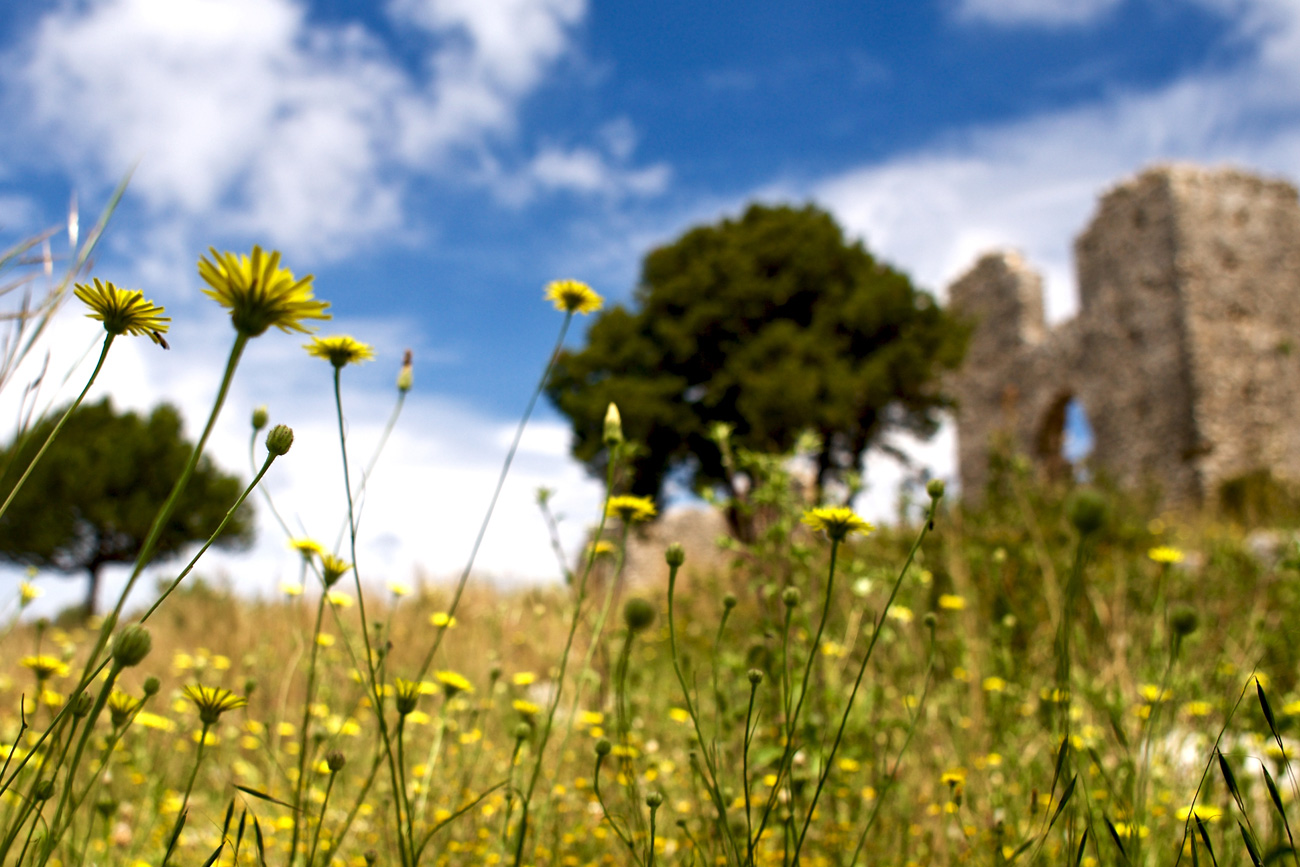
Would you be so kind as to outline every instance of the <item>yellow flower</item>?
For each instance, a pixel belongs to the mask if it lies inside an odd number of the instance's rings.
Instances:
[[[1196,817],[1204,821],[1215,821],[1223,815],[1222,809],[1213,806],[1201,804],[1197,804],[1194,808],[1188,807],[1183,807],[1178,810],[1176,815],[1179,820],[1186,822],[1194,811]]]
[[[173,721],[165,717],[145,711],[141,711],[135,715],[134,723],[147,728],[163,731],[172,731],[175,727]]]
[[[603,304],[603,298],[584,283],[573,280],[558,280],[548,284],[546,288],[546,298],[552,302],[558,310],[568,313],[578,313],[587,314],[600,310]]]
[[[183,687],[183,694],[193,702],[199,712],[201,722],[206,726],[214,725],[221,715],[227,711],[247,706],[247,699],[236,695],[228,689],[193,684]]]
[[[984,690],[988,692],[1000,692],[1006,689],[1006,683],[1001,677],[991,676],[984,679],[982,685]]]
[[[345,574],[352,568],[352,564],[344,561],[340,558],[330,554],[321,554],[322,579],[326,587],[331,587]]]
[[[965,599],[961,596],[952,594],[944,594],[939,597],[938,602],[940,608],[948,610],[963,610],[966,605]]]
[[[519,672],[514,675],[512,679],[514,684],[518,686],[527,686],[535,682],[537,676],[532,672]]]
[[[448,697],[458,692],[473,693],[474,689],[471,683],[463,676],[458,673],[447,670],[435,671],[435,679],[442,684]]]
[[[352,597],[344,593],[337,591],[329,591],[327,594],[327,601],[335,607],[344,608],[350,607],[353,603]]]
[[[457,625],[457,619],[446,612],[439,611],[430,615],[429,622],[434,626],[442,628],[451,628]]]
[[[198,265],[199,275],[211,288],[202,291],[231,311],[232,322],[237,331],[249,337],[259,336],[273,325],[285,332],[307,333],[309,329],[301,324],[306,319],[326,320],[332,317],[325,311],[330,305],[313,297],[311,275],[296,280],[291,271],[280,267],[280,253],[274,251],[268,255],[258,246],[254,246],[251,256],[228,252],[220,253],[211,247],[212,260],[201,256]]]
[[[44,681],[53,676],[61,677],[66,676],[69,670],[67,663],[55,657],[43,654],[23,657],[20,661],[20,665],[29,669],[34,673],[38,681]]]
[[[1160,546],[1152,548],[1148,552],[1148,558],[1157,563],[1170,565],[1180,563],[1185,559],[1184,553],[1179,549],[1169,546]]]
[[[287,582],[283,582],[280,587],[281,592],[287,596],[294,597],[301,596],[303,592],[303,588],[300,584]]]
[[[650,498],[627,495],[609,497],[606,513],[608,517],[617,517],[626,523],[648,521],[656,515],[656,509],[653,502]]]
[[[137,699],[124,692],[113,690],[106,703],[110,713],[111,724],[115,728],[119,728],[127,722],[131,715],[143,704],[142,700]]]
[[[512,702],[512,707],[524,717],[529,718],[536,716],[540,712],[541,708],[536,704],[522,699],[517,699]]]
[[[313,337],[311,343],[304,345],[309,355],[329,361],[335,368],[341,368],[350,363],[359,363],[374,358],[373,347],[345,335],[336,335],[324,338]]]
[[[24,608],[37,598],[41,596],[43,592],[42,589],[27,581],[20,582],[20,606]]]
[[[821,507],[806,511],[801,522],[815,530],[824,530],[833,541],[841,541],[854,532],[870,533],[874,527],[854,513],[849,507]]]
[[[144,299],[142,290],[128,290],[120,289],[110,282],[102,282],[96,277],[91,286],[75,283],[74,294],[91,308],[92,312],[86,316],[103,322],[105,330],[112,335],[126,334],[148,336],[154,343],[169,348],[162,336],[169,328],[170,317],[163,316],[164,308]]]
[[[306,537],[298,537],[289,539],[289,547],[296,551],[306,559],[310,559],[314,556],[325,555],[325,548],[320,543],[313,539]]]
[[[956,767],[944,772],[941,777],[941,782],[951,787],[962,786],[966,779],[967,773],[966,769],[962,767]]]

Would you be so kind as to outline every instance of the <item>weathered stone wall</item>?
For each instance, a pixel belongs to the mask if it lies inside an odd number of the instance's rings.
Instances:
[[[1003,431],[1047,472],[1059,468],[1064,407],[1072,397],[1083,404],[1094,432],[1093,460],[1125,484],[1157,483],[1168,502],[1200,502],[1223,480],[1265,467],[1280,477],[1300,480],[1300,430],[1288,418],[1300,395],[1300,333],[1300,206],[1294,186],[1232,170],[1162,165],[1121,184],[1101,198],[1096,216],[1074,244],[1081,306],[1076,318],[1049,329],[1043,325],[1041,280],[1015,253],[989,253],[949,288],[949,305],[978,322],[966,363],[950,384],[960,403],[957,414],[960,473],[964,495],[977,498],[987,485],[987,450],[992,437]]]

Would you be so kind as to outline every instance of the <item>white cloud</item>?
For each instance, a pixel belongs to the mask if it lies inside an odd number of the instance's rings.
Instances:
[[[131,191],[148,205],[156,223],[190,222],[205,231],[253,235],[296,253],[337,258],[368,237],[399,231],[404,223],[402,190],[411,177],[446,173],[458,162],[491,162],[492,142],[515,134],[517,109],[572,46],[572,32],[585,15],[585,0],[512,0],[487,4],[456,0],[396,0],[387,7],[395,25],[422,35],[424,56],[416,73],[402,67],[379,38],[358,24],[330,25],[309,21],[300,0],[95,0],[64,4],[41,18],[27,38],[5,58],[7,89],[25,125],[15,131],[46,162],[51,155],[94,183],[112,182],[139,160]],[[658,191],[667,175],[662,168],[637,169],[602,164],[601,184],[553,173],[533,185],[536,190],[566,189],[587,193]],[[550,150],[537,156],[544,167],[555,160]]]
[[[634,170],[614,164],[597,150],[586,148],[563,149],[548,146],[542,148],[530,165],[528,174],[532,187],[544,190],[567,190],[580,193],[597,194],[615,198],[630,195],[647,195],[659,193],[666,188],[671,172],[666,164],[658,164]]]
[[[1098,20],[1116,8],[1124,0],[960,0],[955,9],[957,17],[969,21],[978,21],[1003,26],[1042,26],[1055,27],[1085,24]]]
[[[409,322],[402,320],[335,321],[340,329],[366,335],[379,349],[378,360],[343,371],[343,395],[354,484],[372,456],[393,407],[401,347],[415,345],[417,383],[367,486],[358,547],[363,579],[381,589],[386,581],[410,582],[421,576],[441,581],[456,577],[465,566],[518,420],[490,418],[472,408],[428,393],[420,384],[426,359]],[[268,404],[272,423],[289,423],[296,435],[291,451],[275,463],[263,482],[286,521],[332,547],[345,523],[346,513],[330,367],[301,350],[302,338],[273,331],[249,344],[208,450],[222,468],[249,479],[249,418],[255,405]],[[564,544],[574,552],[581,546],[586,526],[599,509],[599,487],[568,456],[568,427],[542,420],[527,429],[475,566],[475,574],[500,582],[554,580],[560,573],[535,499],[538,486],[556,490],[551,507],[569,516],[561,525]],[[195,316],[175,316],[168,353],[144,339],[119,338],[88,400],[110,393],[117,407],[147,411],[163,400],[180,406],[190,438],[195,437],[206,419],[234,333],[226,314],[214,305]],[[196,572],[210,577],[227,576],[241,593],[273,594],[281,582],[298,579],[297,562],[263,500],[255,496],[260,538],[251,553],[208,552]],[[102,331],[75,303],[62,311],[41,347],[52,350],[49,384],[57,382],[81,359],[59,396],[46,389],[38,405],[58,405],[70,399],[88,375]],[[46,611],[80,600],[85,583],[51,573],[40,580],[50,593],[42,602]],[[0,419],[12,419],[27,376],[20,376],[0,393]],[[106,572],[103,598],[114,598],[125,582],[125,569]],[[150,601],[154,580],[143,581],[136,601]],[[155,577],[175,573],[174,562],[153,571]],[[255,450],[259,464],[265,454],[260,435]]]

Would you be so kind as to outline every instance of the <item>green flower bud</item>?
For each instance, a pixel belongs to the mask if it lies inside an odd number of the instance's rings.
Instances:
[[[1196,631],[1199,625],[1199,616],[1195,609],[1187,605],[1180,605],[1173,610],[1170,617],[1170,625],[1175,634],[1181,638],[1189,635]]]
[[[399,391],[404,394],[410,390],[413,384],[413,355],[411,350],[407,349],[404,354],[403,361],[397,380],[397,387]]]
[[[653,810],[659,808],[663,803],[664,797],[661,792],[656,791],[648,794],[645,799],[646,806]]]
[[[764,678],[763,672],[758,669],[750,669],[747,676],[750,684],[756,686],[760,684]]]
[[[50,799],[53,795],[55,790],[53,780],[47,779],[39,782],[33,787],[32,794],[33,801],[42,802]]]
[[[152,648],[152,636],[146,628],[138,624],[132,624],[119,631],[113,640],[111,654],[114,661],[120,668],[128,668],[138,665],[150,652]]]
[[[595,745],[595,751],[598,757],[602,757],[607,756],[612,750],[612,743],[606,738],[600,738]]]
[[[523,741],[529,738],[532,733],[532,726],[526,722],[521,722],[515,726],[514,737],[516,741]]]
[[[341,751],[335,750],[330,752],[326,756],[326,763],[331,773],[337,773],[346,765],[346,758]]]
[[[791,609],[796,607],[800,604],[801,598],[800,591],[795,587],[787,587],[782,594],[782,600],[786,607]]]
[[[621,416],[615,403],[611,402],[608,406],[604,421],[603,441],[606,446],[612,448],[625,442],[621,422]]]
[[[926,489],[928,495],[932,500],[937,501],[943,497],[945,493],[945,484],[943,480],[939,479],[932,479],[927,482]]]
[[[154,676],[150,676],[143,682],[143,691],[146,697],[155,695],[159,692],[161,684],[159,679]]]
[[[1074,492],[1066,506],[1067,516],[1079,534],[1084,537],[1089,536],[1101,529],[1106,520],[1106,501],[1096,490],[1085,489]]]
[[[264,404],[254,408],[252,415],[252,426],[255,432],[261,430],[267,425],[269,418],[268,407]]]
[[[266,440],[266,448],[272,455],[281,456],[287,453],[292,445],[294,437],[292,429],[286,425],[280,424],[273,427],[268,434]]]
[[[735,608],[738,603],[738,599],[734,593],[728,592],[723,596],[723,605],[725,610],[729,611]]]
[[[89,714],[94,702],[93,698],[88,692],[83,692],[76,697],[71,709],[74,717],[81,718]]]
[[[665,552],[665,559],[668,566],[674,568],[679,568],[683,565],[685,558],[685,552],[683,546],[679,543],[672,543],[667,548]]]
[[[633,597],[628,599],[624,606],[623,615],[626,626],[633,633],[642,631],[651,625],[655,618],[655,610],[652,604],[643,598]]]
[[[379,856],[377,850],[371,849],[365,852],[363,856],[367,867],[373,867],[373,865],[377,863]]]

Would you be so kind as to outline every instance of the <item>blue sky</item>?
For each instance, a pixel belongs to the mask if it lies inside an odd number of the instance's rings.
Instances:
[[[631,294],[643,253],[693,225],[738,212],[749,200],[815,202],[833,211],[848,231],[936,293],[990,247],[1015,246],[1046,274],[1050,317],[1073,310],[1072,242],[1106,187],[1158,160],[1238,164],[1277,176],[1300,177],[1300,8],[1291,0],[910,0],[906,2],[590,2],[586,0],[320,0],[92,0],[36,3],[0,0],[0,94],[7,125],[0,142],[0,232],[6,241],[63,219],[73,191],[87,220],[130,166],[139,164],[94,273],[153,296],[175,316],[169,355],[146,345],[115,349],[103,388],[131,407],[172,399],[199,425],[229,338],[220,314],[200,293],[194,263],[207,246],[246,251],[254,242],[280,249],[295,272],[310,272],[338,318],[321,333],[347,332],[377,345],[378,360],[347,374],[352,438],[364,454],[385,418],[402,349],[415,349],[418,385],[372,490],[367,539],[376,572],[407,580],[415,564],[441,576],[460,564],[498,461],[559,324],[540,297],[543,284],[559,276],[585,279],[614,302]],[[247,411],[262,401],[300,432],[300,449],[270,484],[282,506],[320,536],[338,526],[336,445],[329,437],[328,371],[302,354],[298,340],[275,333],[260,340],[246,361],[215,447],[222,462],[241,469]],[[597,492],[569,460],[563,422],[545,409],[530,435],[482,563],[497,575],[543,579],[556,573],[531,501],[537,484],[557,486],[569,542],[575,542]],[[268,587],[291,566],[270,529],[254,555],[229,567]],[[70,309],[54,342],[55,360],[71,367],[95,333]],[[919,453],[942,474],[952,473],[950,432]],[[878,511],[888,511],[889,462],[872,460]]]

